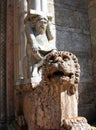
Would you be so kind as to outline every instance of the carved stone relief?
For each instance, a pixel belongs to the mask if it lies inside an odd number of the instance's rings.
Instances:
[[[46,56],[46,58],[44,61],[42,68],[42,80],[39,85],[36,85],[34,89],[30,92],[26,92],[26,93],[23,100],[24,101],[23,103],[24,117],[26,121],[28,126],[28,130],[30,130],[35,129],[33,130],[40,129],[60,129],[61,124],[62,124],[64,119],[79,115],[78,114],[77,111],[78,111],[77,107],[78,103],[78,85],[80,73],[80,70],[79,65],[77,59],[72,53],[66,52],[61,52],[55,51],[57,52],[52,52]]]
[[[25,85],[23,85],[23,87],[17,90],[23,92],[22,97],[23,114],[19,119],[19,123],[21,123],[21,126],[26,124],[25,123],[26,121],[28,128],[25,129],[28,130],[96,130],[96,127],[93,127],[88,124],[86,118],[78,116],[78,112],[77,114],[78,108],[78,84],[80,76],[80,67],[77,60],[76,56],[69,52],[63,51],[56,51],[48,54],[44,60],[42,67],[42,79],[39,85],[36,85],[34,89],[28,90],[23,89]]]
[[[63,121],[63,125],[61,130],[96,130],[96,127],[90,126],[87,121],[86,118],[82,117],[71,117],[73,118],[66,119]]]
[[[15,21],[18,21],[14,23],[15,25],[15,35],[14,39],[15,43],[15,48],[14,52],[15,56],[15,60],[14,62],[16,63],[14,69],[15,67],[15,84],[20,84],[25,83],[23,84],[29,83],[36,82],[40,80],[40,78],[37,78],[33,79],[32,76],[34,76],[34,73],[32,73],[33,69],[34,68],[34,72],[36,71],[37,67],[35,67],[33,67],[33,63],[34,64],[38,64],[34,62],[37,62],[35,58],[35,61],[29,53],[33,50],[30,48],[34,48],[33,46],[33,42],[39,46],[39,48],[43,48],[40,50],[44,51],[44,48],[46,52],[46,54],[48,53],[47,51],[50,51],[55,48],[56,50],[55,43],[56,42],[53,42],[54,38],[53,37],[52,30],[51,26],[52,16],[48,14],[47,9],[47,1],[42,0],[38,0],[38,3],[37,0],[21,0],[19,1],[15,1],[15,12],[16,10],[15,17]],[[43,22],[43,25],[45,27],[43,34],[40,34],[43,32],[39,32],[37,31],[39,31],[37,26],[41,24],[40,21]],[[44,43],[46,40],[46,43],[50,43],[48,46],[45,44]],[[35,51],[35,56],[39,54],[37,54],[36,55],[36,50]],[[39,57],[39,59],[37,60],[39,60],[43,57]],[[38,37],[36,33],[38,32],[38,33]],[[42,43],[45,45],[40,45]],[[51,49],[48,50],[47,47]],[[44,25],[45,24],[44,22],[46,22],[46,25]],[[40,44],[38,44],[39,43],[40,41]],[[39,53],[40,56],[40,51]],[[36,43],[34,42],[38,42]],[[53,43],[51,43],[52,41]],[[36,48],[35,46],[35,50]],[[35,65],[37,66],[39,65]],[[33,40],[34,39],[36,40]]]
[[[19,65],[19,70],[21,70],[20,74],[21,74],[24,82],[23,83],[16,86],[16,97],[19,99],[16,99],[17,103],[15,111],[16,113],[16,120],[17,124],[21,127],[26,125],[28,128],[26,126],[26,130],[51,130],[55,129],[62,130],[82,130],[86,129],[90,130],[94,129],[95,130],[95,128],[90,127],[85,118],[79,117],[78,117],[78,85],[80,74],[80,67],[78,63],[78,61],[75,55],[69,52],[63,51],[57,51],[55,44],[55,42],[53,42],[54,37],[51,28],[51,23],[52,17],[48,15],[47,14],[47,7],[44,13],[44,4],[45,0],[27,0],[27,10],[25,14],[23,11],[23,16],[19,15],[21,16],[20,31],[22,35],[20,37],[21,41],[20,41],[22,45],[20,46],[22,49],[23,42],[24,44],[23,49],[19,50],[22,58],[20,59],[19,60],[21,67]],[[73,117],[75,116],[77,117],[76,118]]]
[[[56,49],[55,44],[50,41],[52,41],[54,37],[53,38],[52,30],[50,26],[50,21],[48,17],[48,16],[41,14],[43,15],[34,14],[29,13],[26,18],[25,21],[25,30],[27,39],[26,52],[26,56],[24,57],[23,68],[24,82],[25,84],[31,82],[31,83],[38,82],[41,80],[41,72],[39,71],[42,66],[42,64],[43,60],[48,53]]]

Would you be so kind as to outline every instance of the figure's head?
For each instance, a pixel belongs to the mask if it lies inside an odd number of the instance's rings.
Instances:
[[[24,19],[25,24],[30,24],[30,27],[33,27],[30,29],[35,30],[33,32],[35,35],[42,34],[46,33],[46,35],[48,39],[48,41],[55,39],[54,38],[53,30],[51,24],[52,26],[51,21],[52,23],[52,17],[50,16],[48,16],[42,13],[40,16],[40,14],[36,14],[28,13],[28,14],[25,19],[25,21]]]
[[[38,34],[42,34],[46,32],[48,21],[47,17],[42,15],[38,15],[40,16],[37,16],[35,23],[35,27],[36,31]]]
[[[49,54],[48,55],[44,61],[44,65],[42,71],[43,71],[42,73],[43,77],[41,77],[45,80],[46,78],[51,84],[55,84],[61,86],[59,85],[63,85],[65,88],[66,89],[68,89],[68,92],[69,90],[71,94],[74,94],[76,90],[76,86],[78,85],[80,74],[80,69],[77,58],[76,57],[76,56],[69,52],[63,51],[58,51],[56,52],[52,52]],[[66,87],[69,87],[67,88]]]

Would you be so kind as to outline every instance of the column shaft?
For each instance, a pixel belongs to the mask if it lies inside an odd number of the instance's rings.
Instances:
[[[0,130],[3,129],[1,130],[5,129],[4,130],[6,129],[6,0],[0,0]]]
[[[7,102],[7,121],[10,122],[14,119],[14,6],[13,6],[14,4],[12,0],[8,0],[7,3],[7,23],[6,28],[7,26],[6,40],[7,38],[6,45],[6,86]]]
[[[35,0],[35,10],[37,11],[41,11],[41,0]],[[31,4],[32,4],[32,3],[31,2]]]
[[[44,13],[48,13],[48,8],[47,5],[48,7],[47,1],[48,0],[41,0],[42,10]]]

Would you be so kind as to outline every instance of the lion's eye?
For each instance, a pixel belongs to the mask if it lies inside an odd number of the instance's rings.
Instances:
[[[64,56],[63,59],[64,61],[68,61],[69,59],[69,57]]]
[[[49,59],[50,62],[54,61],[55,57],[53,56],[52,55]]]

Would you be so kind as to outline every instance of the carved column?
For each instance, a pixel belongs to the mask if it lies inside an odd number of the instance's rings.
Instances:
[[[38,12],[42,11],[43,13],[47,13],[48,9],[47,11],[48,7],[47,9],[47,0],[28,0],[28,9],[32,9],[37,11]]]
[[[41,9],[41,0],[35,0],[35,10],[40,11]],[[31,4],[32,4],[32,3],[31,2]]]
[[[0,0],[0,130],[5,130],[6,128],[6,0]]]
[[[20,52],[19,65],[19,76],[22,77],[23,77],[22,67],[24,56],[25,58],[26,52],[26,38],[25,33],[24,20],[25,16],[26,18],[27,10],[27,4],[26,0],[21,1],[23,0],[21,0],[19,4],[19,17],[18,21],[20,22],[19,25],[19,29],[18,27],[20,34],[20,44],[19,42],[20,46]]]
[[[96,81],[96,0],[89,0],[88,3],[88,9],[89,21],[90,25],[91,39],[92,50],[93,64],[93,71],[94,81]],[[93,83],[96,85],[96,82]]]
[[[39,11],[41,10],[41,0],[28,0],[28,9],[31,9]]]
[[[47,0],[41,0],[42,6],[42,11],[46,13],[48,12],[48,6],[47,8],[48,4],[47,6]]]
[[[7,3],[7,22],[6,29],[7,27],[6,37],[7,41],[6,42],[6,86],[7,102],[7,121],[9,122],[14,119],[14,9],[13,11],[14,7],[13,4],[14,6],[13,0],[8,0]]]
[[[25,32],[24,23],[24,19],[26,15],[27,9],[27,4],[26,0],[14,0],[14,64],[15,62],[14,67],[14,75],[15,83],[17,82],[19,78],[23,76],[22,69],[22,65],[23,59],[26,54],[26,41]]]
[[[19,27],[20,29],[19,16],[19,1],[18,0],[14,0],[14,77],[15,83],[18,78],[19,74],[19,66],[20,52],[20,34]]]

